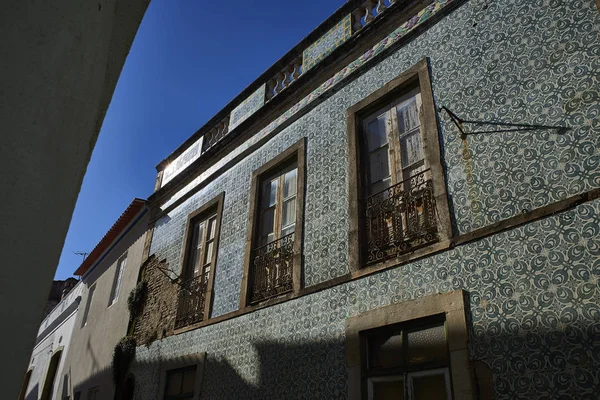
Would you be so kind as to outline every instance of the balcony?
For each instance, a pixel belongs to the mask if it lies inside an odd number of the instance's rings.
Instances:
[[[181,328],[201,321],[204,319],[204,315],[206,296],[208,286],[209,272],[205,273],[182,283],[179,290],[177,312],[175,323],[175,329]]]
[[[371,196],[363,201],[364,219],[366,239],[367,266],[411,251],[415,249],[438,241],[437,228],[437,222],[432,180],[428,177],[431,171],[427,170]]]
[[[292,233],[268,244],[253,250],[252,255],[252,275],[250,285],[250,303],[257,303],[293,290],[293,258],[294,234]]]

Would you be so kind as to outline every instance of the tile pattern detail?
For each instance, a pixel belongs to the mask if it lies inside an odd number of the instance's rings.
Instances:
[[[495,2],[471,0],[350,82],[339,84],[348,75],[449,3],[437,1],[374,47],[223,160],[227,161],[275,129],[308,104],[321,100],[315,108],[279,133],[266,144],[162,218],[156,225],[151,251],[167,258],[170,268],[177,271],[187,215],[222,191],[226,191],[219,252],[215,272],[214,317],[238,309],[243,263],[251,173],[301,138],[307,137],[307,167],[304,251],[305,287],[348,273],[348,195],[347,191],[346,110],[425,57],[430,57],[434,100],[466,119],[569,127],[564,133],[552,128],[525,132],[503,132],[469,136],[466,151],[452,122],[443,114],[437,115],[451,209],[457,233],[463,233],[600,186],[600,92],[597,77],[600,65],[600,16],[591,0],[527,0]],[[160,341],[141,353],[142,360],[152,361],[192,351],[209,351],[206,385],[207,398],[261,398],[260,388],[268,387],[281,398],[345,398],[343,322],[346,317],[389,303],[462,288],[471,292],[471,312],[474,320],[472,356],[491,365],[498,399],[542,398],[593,399],[600,382],[599,258],[600,238],[597,231],[600,205],[596,202],[566,213],[367,278],[213,326]],[[280,371],[265,371],[264,360],[285,345]],[[221,166],[217,163],[173,198],[181,196]],[[306,372],[293,383],[276,374],[298,369]],[[230,384],[216,373],[242,377]],[[157,384],[147,377],[147,393]],[[325,101],[322,94],[332,93]]]
[[[444,7],[461,0],[436,0],[406,22],[375,46],[345,68],[340,71],[314,91],[285,112],[254,136],[224,157],[187,185],[162,206],[167,207],[214,173],[225,164],[278,128],[305,107],[315,102],[325,94],[335,89],[339,89],[338,84],[355,71],[369,62],[377,55],[397,43],[422,25],[432,17],[441,11]],[[389,73],[384,75],[390,79],[397,76],[399,72],[392,70],[388,70]]]
[[[138,349],[135,371],[140,398],[151,398],[157,389],[156,365],[171,358],[194,352],[208,351],[202,397],[208,399],[346,399],[345,345],[344,336],[346,319],[373,309],[433,294],[462,289],[468,290],[472,325],[470,332],[470,359],[484,360],[493,370],[496,400],[530,399],[596,399],[600,377],[600,234],[600,201],[595,201],[558,215],[460,247],[438,255],[214,325],[169,338]]]
[[[351,15],[347,15],[331,29],[313,44],[308,47],[303,53],[303,72],[306,72],[317,64],[330,54],[338,47],[351,37],[352,33]]]
[[[248,118],[264,105],[265,96],[266,90],[266,84],[264,84],[233,110],[230,115],[229,130],[230,132],[241,123]]]
[[[161,186],[163,186],[167,183],[180,172],[187,167],[201,155],[201,152],[203,139],[201,136],[193,145],[188,148],[170,164],[165,168],[162,179]]]

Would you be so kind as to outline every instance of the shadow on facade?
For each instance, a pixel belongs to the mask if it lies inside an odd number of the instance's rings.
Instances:
[[[470,358],[473,363],[473,377],[478,399],[491,399],[495,390],[495,398],[570,398],[577,393],[578,399],[592,399],[597,388],[594,383],[600,376],[600,343],[596,342],[600,334],[600,325],[583,326],[575,323],[559,329],[544,330],[539,327],[515,326],[514,334],[502,332],[499,324],[484,332],[474,332],[470,341]],[[347,399],[346,351],[344,339],[295,344],[270,341],[254,342],[249,353],[245,352],[246,346],[231,337],[222,339],[230,343],[220,348],[217,356],[208,349],[203,374],[201,399],[233,399],[268,400],[295,399]],[[176,361],[170,358],[163,358],[155,363],[136,363],[134,371],[136,385],[134,399],[157,399],[162,365]],[[111,382],[111,389],[101,387],[99,399],[113,399],[113,389],[110,369],[105,369],[95,374],[88,382]],[[290,332],[286,340],[301,342],[307,340],[305,335]],[[333,323],[331,329],[323,328],[321,335],[335,335]],[[90,389],[90,383],[82,382],[74,390]]]
[[[36,383],[33,387],[27,394],[24,398],[26,400],[38,400],[39,396],[39,385]]]
[[[92,375],[85,380],[73,386],[72,391],[73,397],[76,392],[81,392],[80,398],[83,400],[88,398],[88,391],[93,388],[98,387],[100,389],[96,397],[96,400],[109,400],[113,399],[114,393],[114,385],[112,379],[112,370],[109,366],[93,373]],[[60,392],[65,397],[67,393],[63,387]],[[67,381],[68,378],[63,380]]]

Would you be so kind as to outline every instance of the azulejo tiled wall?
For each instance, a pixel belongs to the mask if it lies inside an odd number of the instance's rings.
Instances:
[[[565,134],[556,129],[474,135],[467,138],[468,162],[456,129],[445,114],[438,114],[448,190],[458,233],[463,233],[590,189],[600,186],[600,118],[599,91],[595,75],[600,69],[600,18],[593,2],[585,0],[564,2],[546,0],[493,3],[482,1],[469,1],[430,29],[350,83],[278,135],[266,145],[158,222],[151,250],[166,257],[171,267],[177,269],[186,215],[221,191],[226,192],[222,239],[216,273],[214,317],[234,310],[238,307],[247,219],[250,175],[253,171],[303,136],[307,137],[307,179],[304,254],[305,285],[309,286],[347,273],[347,192],[346,109],[425,57],[430,57],[435,101],[438,106],[444,105],[465,119],[569,127]]]
[[[338,47],[350,38],[352,34],[352,19],[351,15],[347,15],[338,23],[313,44],[308,47],[303,53],[303,72],[305,72],[317,64],[330,54]]]
[[[344,399],[346,395],[344,325],[347,318],[380,307],[432,294],[464,289],[469,293],[471,319],[470,355],[472,359],[485,361],[493,371],[497,399],[593,399],[597,394],[600,375],[600,242],[600,201],[594,201],[557,215],[453,249],[435,256],[217,324],[155,342],[149,347],[138,348],[136,374],[139,398],[149,398],[157,390],[159,362],[186,354],[207,351],[208,361],[205,368],[202,399]]]
[[[435,105],[447,107],[464,119],[568,127],[567,131],[547,128],[524,132],[493,133],[469,136],[465,146],[446,114],[438,114],[449,197],[457,233],[463,233],[600,186],[600,94],[597,76],[600,69],[600,15],[591,0],[534,0],[494,2],[471,0],[342,88],[248,157],[157,222],[150,251],[166,258],[171,268],[177,270],[187,215],[224,190],[225,196],[212,317],[238,309],[246,233],[251,173],[301,138],[307,136],[307,167],[304,252],[305,287],[345,274],[348,270],[346,110],[423,58],[430,57]],[[241,378],[229,385],[210,372],[206,372],[208,398],[234,398],[245,389],[251,398],[261,398],[260,388],[269,387],[282,398],[344,398],[343,319],[372,308],[433,293],[462,288],[470,290],[474,323],[472,355],[491,364],[499,398],[557,398],[559,393],[588,393],[600,380],[597,355],[600,345],[592,339],[599,335],[598,275],[598,204],[555,217],[340,287],[156,343],[142,354],[142,359],[155,360],[159,353],[166,357],[192,351],[207,351],[214,370]],[[314,365],[315,374],[304,371],[299,383],[289,382],[275,388],[268,382],[281,371],[268,369],[266,378],[260,372],[269,349],[279,350],[282,345],[299,366],[319,358],[315,354],[325,354],[332,360]]]

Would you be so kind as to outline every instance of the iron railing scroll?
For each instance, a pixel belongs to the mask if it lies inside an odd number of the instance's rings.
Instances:
[[[426,170],[367,198],[363,202],[364,217],[367,251],[366,264],[370,265],[405,253],[438,240],[437,231],[437,223],[432,180],[428,178],[430,171]]]

